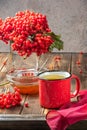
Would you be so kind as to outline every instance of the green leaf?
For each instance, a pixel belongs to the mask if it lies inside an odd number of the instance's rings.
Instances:
[[[51,33],[47,33],[47,35],[50,35],[54,41],[53,44],[51,44],[50,48],[49,46],[49,51],[52,51],[54,47],[55,48],[59,50],[63,49],[63,42],[60,38],[62,37],[59,35],[57,35],[53,32],[49,32]]]

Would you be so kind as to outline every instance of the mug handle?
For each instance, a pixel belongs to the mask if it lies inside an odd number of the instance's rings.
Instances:
[[[79,94],[80,86],[80,80],[79,79],[76,75],[72,74],[71,79],[71,80],[74,79],[76,80],[76,90],[72,93],[70,95],[71,98],[75,98],[73,97],[77,96],[78,92]]]

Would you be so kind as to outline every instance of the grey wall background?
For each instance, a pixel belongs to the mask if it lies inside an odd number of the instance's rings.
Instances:
[[[87,0],[0,0],[0,17],[4,19],[5,18],[9,16],[14,16],[15,13],[19,11],[22,11],[27,9],[42,13],[46,15],[47,17],[48,22],[50,27],[55,33],[63,35],[62,36],[62,38],[64,42],[64,52],[78,52],[80,51],[87,52]],[[0,52],[5,51],[9,51],[9,47],[10,46],[6,45],[0,41]]]

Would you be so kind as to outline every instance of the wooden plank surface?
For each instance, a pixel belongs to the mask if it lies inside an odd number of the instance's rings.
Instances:
[[[27,107],[23,107],[23,109],[21,113],[22,115],[25,114],[33,114],[37,116],[37,115],[40,116],[42,115],[42,110],[39,103],[39,98],[38,94],[33,96],[31,95],[32,96],[27,95],[26,101],[29,105],[28,109]]]
[[[72,73],[76,74],[80,79],[81,83],[81,89],[87,89],[87,53],[81,54],[82,53],[77,54],[79,53],[76,54],[72,54]]]
[[[0,128],[4,129],[8,123],[8,129],[12,129],[12,126],[13,124],[13,128],[16,129],[15,123],[17,123],[17,128],[22,128],[23,125],[23,129],[27,129],[26,125],[27,126],[30,127],[30,130],[37,129],[41,129],[42,125],[44,130],[49,128],[46,123],[45,118],[45,116],[43,112],[43,107],[42,109],[39,103],[39,94],[38,94],[33,96],[27,95],[22,95],[23,99],[21,104],[22,105],[17,107],[9,109],[0,109]],[[39,64],[40,71],[45,70],[43,69],[47,70],[50,69],[50,70],[54,69],[57,70],[61,70],[68,71],[68,72],[76,74],[80,79],[81,83],[81,89],[87,89],[87,53],[82,54],[78,53],[53,53],[53,54],[42,56],[44,57],[40,57]],[[0,65],[4,65],[1,63],[3,63],[6,57],[8,57],[8,60],[6,64],[3,68],[0,73],[0,81],[2,84],[2,81],[6,78],[5,75],[11,68],[18,68],[23,66],[24,67],[30,67],[33,65],[34,68],[33,62],[34,64],[36,63],[34,55],[30,60],[28,59],[24,60],[20,58],[16,55],[13,56],[15,57],[12,57],[6,53],[0,53]],[[83,130],[81,129],[86,130],[87,128],[86,121],[82,122],[82,123],[80,122],[75,124],[67,129],[68,130]],[[29,107],[28,108],[24,106],[25,101],[29,103]],[[79,60],[80,64],[77,64]],[[32,62],[29,61],[32,59]],[[85,127],[81,127],[81,125],[83,126]],[[13,122],[10,121],[12,120]],[[5,122],[5,126],[4,124]],[[17,122],[18,120],[18,123]]]

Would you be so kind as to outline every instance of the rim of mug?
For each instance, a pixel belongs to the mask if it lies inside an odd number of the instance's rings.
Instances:
[[[62,80],[70,78],[72,74],[71,75],[68,71],[64,71],[54,70],[47,70],[49,71],[45,71],[41,72],[37,75],[39,79],[44,80],[54,81],[57,80]],[[66,73],[70,75],[61,79],[51,79],[53,80],[46,79],[42,77],[39,76],[45,74],[43,73],[48,73],[49,72],[60,72],[58,73],[62,72],[60,73]]]

